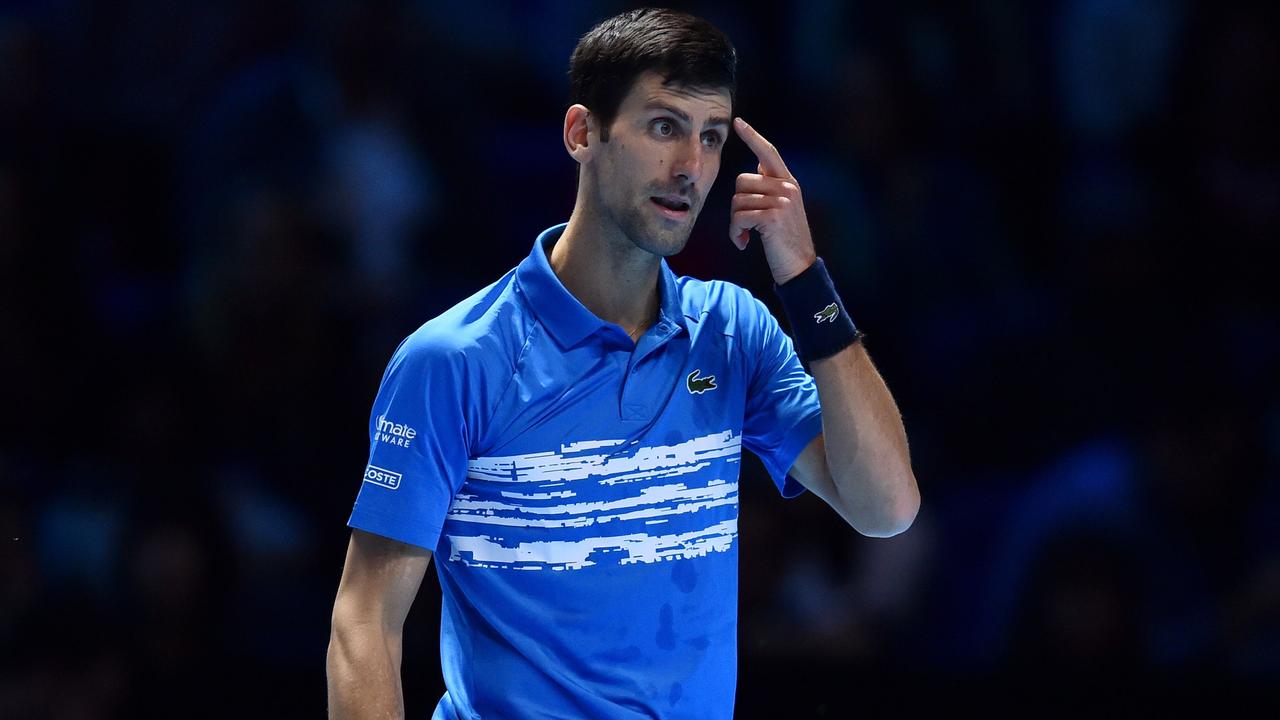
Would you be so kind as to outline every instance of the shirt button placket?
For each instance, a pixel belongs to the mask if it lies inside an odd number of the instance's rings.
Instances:
[[[641,373],[639,373],[639,361],[633,360],[623,383],[622,394],[622,420],[648,420],[648,407],[644,401],[646,398]]]

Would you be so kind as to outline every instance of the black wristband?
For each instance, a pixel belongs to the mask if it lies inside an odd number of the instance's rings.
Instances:
[[[774,284],[775,292],[779,295],[791,325],[796,351],[802,361],[808,362],[832,356],[860,339],[865,334],[857,329],[846,311],[821,258],[817,258],[809,268],[781,285]]]

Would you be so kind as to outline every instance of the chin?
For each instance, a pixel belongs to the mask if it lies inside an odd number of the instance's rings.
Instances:
[[[683,250],[687,243],[691,234],[691,227],[686,228],[660,228],[650,232],[641,241],[645,244],[636,243],[642,248],[654,254],[665,257],[669,257],[677,254]]]
[[[668,257],[678,254],[686,247],[696,220],[696,216],[689,219],[687,223],[679,225],[673,225],[660,222],[656,223],[647,223],[643,228],[642,232],[632,235],[633,241],[638,247],[656,255]]]
[[[631,207],[625,214],[618,218],[620,228],[636,247],[649,253],[663,257],[670,257],[682,251],[687,244],[697,217],[695,211],[686,222],[680,223],[668,222],[652,215],[649,207]]]
[[[672,256],[681,252],[687,243],[690,233],[683,230],[678,230],[674,232],[668,231],[664,232],[660,231],[649,234],[643,239],[646,244],[641,247],[651,253],[665,257]]]

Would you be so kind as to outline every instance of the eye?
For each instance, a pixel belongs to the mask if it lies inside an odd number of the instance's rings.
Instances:
[[[710,147],[714,148],[719,146],[722,142],[719,134],[712,132],[704,133],[704,142]]]
[[[653,121],[652,125],[656,133],[660,136],[665,137],[669,137],[675,134],[675,126],[670,120],[661,118]]]

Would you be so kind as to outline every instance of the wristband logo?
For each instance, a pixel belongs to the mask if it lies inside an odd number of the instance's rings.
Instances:
[[[837,303],[833,302],[813,315],[818,324],[826,321],[834,323],[835,318],[839,315],[839,309]]]
[[[398,489],[402,479],[403,474],[368,464],[364,474],[364,481],[385,487],[392,490]]]
[[[701,369],[696,369],[687,376],[687,389],[692,394],[700,394],[718,387],[715,382],[715,376],[711,375],[703,377],[697,377]]]

